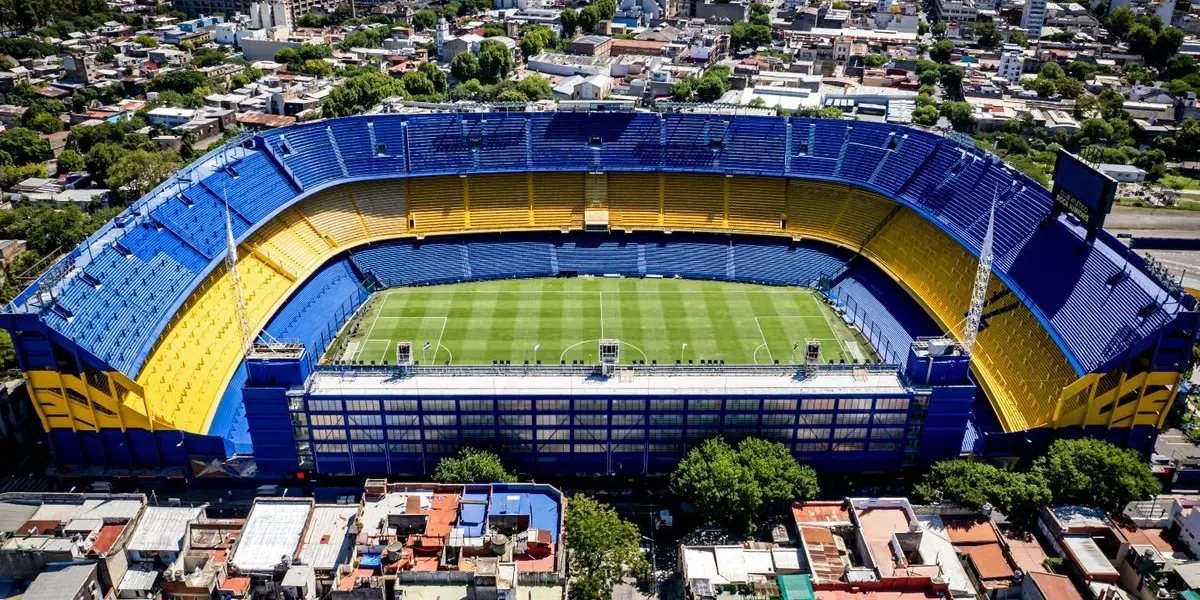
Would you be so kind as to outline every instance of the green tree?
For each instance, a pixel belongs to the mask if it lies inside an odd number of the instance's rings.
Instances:
[[[600,20],[606,20],[610,21],[614,18],[617,7],[617,2],[614,0],[594,0],[592,5],[596,7]]]
[[[930,58],[938,63],[947,64],[950,62],[951,56],[954,49],[954,45],[952,41],[947,39],[943,39],[936,42],[929,51]]]
[[[936,23],[931,27],[932,34],[936,37],[940,38],[945,36],[948,30],[948,27],[946,23]]]
[[[769,27],[761,25],[755,25],[744,21],[740,21],[733,24],[730,35],[730,40],[733,52],[743,48],[756,48],[760,46],[769,46],[771,43],[771,31]]]
[[[1084,85],[1078,80],[1071,77],[1063,77],[1055,82],[1058,92],[1063,98],[1070,99],[1075,99],[1082,95],[1085,91]]]
[[[158,48],[158,41],[153,37],[147,34],[142,34],[135,37],[133,41],[140,46],[147,48]]]
[[[507,33],[504,27],[501,23],[493,21],[486,24],[484,27],[483,33],[484,37],[488,37],[505,36]]]
[[[310,60],[316,60],[334,57],[330,46],[322,44],[302,44],[298,51],[298,55],[300,59],[305,61]]]
[[[327,77],[333,75],[333,68],[332,64],[324,60],[316,59],[309,59],[304,61],[298,70],[303,73],[316,76]]]
[[[513,67],[513,61],[511,53],[503,43],[495,40],[485,40],[481,43],[479,55],[479,79],[485,83],[495,83],[507,78]]]
[[[1039,72],[1039,76],[1047,79],[1054,80],[1064,77],[1066,73],[1062,67],[1056,63],[1052,62],[1048,62],[1044,64]]]
[[[536,74],[528,76],[516,83],[513,89],[521,93],[528,101],[548,100],[553,98],[553,92],[549,80],[545,77]]]
[[[110,142],[102,142],[91,147],[84,157],[86,169],[95,180],[104,181],[107,177],[109,168],[130,151],[118,144]]]
[[[1074,60],[1066,67],[1066,73],[1077,80],[1084,81],[1089,81],[1098,73],[1100,69],[1098,65],[1090,62],[1079,60]]]
[[[939,109],[940,113],[948,119],[953,127],[959,131],[970,131],[974,126],[975,121],[974,112],[974,108],[969,103],[952,101],[942,103]]]
[[[108,169],[107,185],[113,189],[128,192],[129,196],[134,198],[141,197],[163,181],[182,165],[180,154],[169,151],[150,151],[139,149],[125,154]]]
[[[588,5],[578,12],[578,15],[576,20],[578,28],[582,30],[586,33],[590,33],[594,31],[599,20],[599,15],[595,5]]]
[[[528,98],[519,91],[511,87],[501,89],[490,98],[496,102],[527,102]]]
[[[64,129],[64,124],[61,118],[54,114],[43,112],[35,116],[26,123],[27,127],[35,131],[45,134],[55,133]]]
[[[36,132],[27,128],[17,127],[0,132],[0,150],[11,156],[14,165],[19,165],[40,162],[46,159],[50,154],[50,145]]]
[[[443,458],[438,462],[433,475],[433,480],[440,483],[510,483],[516,481],[516,477],[507,471],[499,457],[491,452],[468,448],[461,450],[457,456]]]
[[[990,504],[1012,520],[1027,526],[1035,521],[1039,510],[1051,502],[1051,493],[1044,480],[1037,473],[1020,473],[1001,469],[986,463],[967,460],[949,460],[936,463],[914,489],[918,496],[925,502],[949,502],[977,511]]]
[[[523,29],[521,33],[521,40],[520,44],[522,55],[527,59],[539,53],[545,48],[554,46],[556,41],[555,34],[550,28],[543,25],[531,25]]]
[[[57,158],[57,169],[59,173],[65,173],[83,171],[85,167],[84,157],[74,150],[63,150]]]
[[[1036,91],[1039,97],[1048,97],[1054,95],[1057,91],[1057,87],[1054,80],[1043,77],[1039,77],[1034,80],[1032,87],[1035,92]]]
[[[402,82],[376,70],[367,70],[347,78],[330,92],[322,106],[324,116],[328,118],[359,114],[381,102],[386,98],[396,96],[403,96],[404,88]]]
[[[870,68],[876,68],[881,67],[886,63],[886,59],[883,55],[875,53],[866,54],[864,61],[866,66]]]
[[[719,437],[710,439],[691,451],[678,465],[671,478],[671,490],[683,500],[695,506],[707,517],[715,522],[727,523],[749,530],[766,507],[815,497],[819,490],[815,473],[810,467],[798,464],[784,445],[773,442],[751,438],[742,441],[736,449]]]
[[[1150,28],[1139,23],[1132,26],[1127,37],[1131,51],[1144,57],[1151,55],[1157,42],[1157,34]]]
[[[97,61],[101,64],[107,64],[113,62],[115,59],[117,54],[115,48],[109,45],[105,45],[98,50],[96,56]]]
[[[209,67],[219,65],[224,63],[226,59],[226,55],[223,49],[215,49],[203,48],[193,54],[191,61],[192,66],[199,68]]]
[[[1112,512],[1120,511],[1131,501],[1151,498],[1161,491],[1161,485],[1153,476],[1144,460],[1133,450],[1119,448],[1102,440],[1090,439],[1061,439],[1054,442],[1047,454],[1034,461],[1033,472],[1044,478],[1058,505],[1073,505],[1096,506]]]
[[[292,65],[297,65],[301,63],[301,59],[297,49],[289,47],[285,47],[276,52],[274,56],[274,61],[278,63]]]
[[[723,95],[726,90],[726,85],[722,80],[715,77],[702,77],[696,87],[696,95],[699,101],[704,102],[715,102]]]
[[[975,24],[974,31],[976,42],[980,47],[987,48],[992,48],[998,46],[1000,41],[998,33],[994,24],[989,22]]]
[[[935,126],[940,116],[938,109],[933,105],[922,105],[915,108],[913,112],[913,121],[919,125],[928,126]]]
[[[573,37],[579,25],[579,13],[574,9],[570,7],[566,7],[560,12],[559,22],[562,29],[562,34],[565,39],[569,39]]]
[[[1181,79],[1190,75],[1195,75],[1200,74],[1200,66],[1192,55],[1182,54],[1176,54],[1168,59],[1166,63],[1163,75],[1165,79]]]
[[[671,89],[671,95],[673,100],[684,102],[691,101],[695,92],[695,82],[694,78],[682,78],[674,84]]]
[[[423,9],[415,12],[411,20],[415,30],[419,31],[432,28],[436,25],[437,19],[437,14],[433,10]]]
[[[1176,145],[1176,152],[1180,155],[1186,158],[1191,158],[1200,157],[1200,121],[1193,119],[1185,119],[1175,137]]]
[[[207,90],[212,87],[211,80],[203,73],[198,71],[176,70],[154,79],[151,83],[151,88],[155,91],[172,91],[181,94],[191,94],[203,90]]]
[[[411,71],[404,74],[400,79],[408,96],[411,97],[427,97],[435,94],[436,90],[433,84],[426,75],[417,71]]]
[[[575,494],[568,499],[565,518],[566,540],[570,548],[571,600],[605,600],[612,597],[612,588],[627,577],[647,577],[650,570],[645,556],[640,548],[640,534],[634,525],[622,519],[612,507],[585,495]]]
[[[476,79],[470,79],[459,83],[450,90],[450,100],[455,101],[469,100],[478,101],[486,100],[486,90],[482,84]]]
[[[1174,27],[1168,27],[1161,31],[1157,37],[1151,54],[1145,58],[1151,64],[1157,66],[1166,64],[1171,57],[1176,56],[1185,38],[1185,33],[1180,28]]]
[[[478,78],[480,74],[480,64],[478,58],[470,52],[463,52],[456,55],[451,61],[450,65],[451,73],[457,81],[461,82]]]
[[[417,70],[426,77],[433,85],[436,93],[443,93],[447,90],[448,80],[446,73],[439,68],[437,64],[431,61],[423,62]]]
[[[1122,39],[1126,38],[1135,22],[1135,15],[1129,7],[1122,6],[1113,10],[1109,16],[1109,21],[1108,30],[1117,37]]]
[[[1081,122],[1075,136],[1075,138],[1081,146],[1108,142],[1114,138],[1114,134],[1112,126],[1106,121],[1102,119],[1090,118]]]

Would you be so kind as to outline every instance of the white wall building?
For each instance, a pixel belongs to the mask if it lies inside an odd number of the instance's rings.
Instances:
[[[1023,51],[1020,46],[1014,45],[1006,44],[1001,55],[998,70],[999,76],[1010,82],[1016,82],[1020,80],[1023,69],[1024,58]]]

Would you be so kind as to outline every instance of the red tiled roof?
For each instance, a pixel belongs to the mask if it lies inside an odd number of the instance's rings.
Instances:
[[[800,533],[811,560],[811,568],[813,572],[820,580],[833,581],[840,580],[845,572],[845,566],[842,562],[833,534],[829,529],[822,527],[805,526],[800,528]]]
[[[1083,598],[1067,576],[1047,573],[1031,573],[1030,575],[1038,588],[1042,593],[1044,597],[1056,600],[1083,600]]]
[[[220,584],[219,591],[228,591],[238,596],[245,595],[249,588],[251,583],[251,578],[247,576],[242,576],[238,577],[228,577]]]
[[[24,523],[16,529],[16,533],[25,535],[32,534],[38,534],[57,529],[61,525],[61,521],[55,520],[31,520]]]
[[[107,553],[113,546],[125,527],[124,523],[119,524],[103,525],[93,543],[93,548],[98,553]]]
[[[978,575],[982,580],[999,579],[1008,579],[1014,577],[1014,572],[1004,554],[1003,550],[999,544],[979,544],[959,547],[959,550],[968,556]]]
[[[792,508],[793,516],[796,522],[804,524],[815,523],[846,523],[850,522],[848,510],[844,502],[836,501],[832,502],[814,502],[794,503]]]
[[[999,535],[990,521],[961,519],[943,518],[951,542],[956,545],[998,543]]]

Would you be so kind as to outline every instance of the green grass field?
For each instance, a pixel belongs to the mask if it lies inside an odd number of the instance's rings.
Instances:
[[[584,278],[562,279],[521,279],[393,289],[375,293],[331,348],[328,359],[370,364],[394,363],[397,341],[411,341],[415,359],[422,364],[489,364],[499,361],[557,364],[561,361],[597,364],[598,339],[616,339],[621,342],[621,363],[672,364],[678,361],[724,360],[726,364],[787,364],[801,361],[805,339],[821,339],[822,361],[862,362],[876,357],[865,341],[837,317],[812,290],[719,282],[659,279]]]

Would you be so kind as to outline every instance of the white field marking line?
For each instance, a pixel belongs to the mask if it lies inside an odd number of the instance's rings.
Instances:
[[[834,334],[843,353],[857,359],[863,359],[864,356],[857,340],[853,338],[846,340],[838,333],[838,329],[831,320],[830,315],[831,310],[825,302],[817,299],[816,303],[830,330]],[[855,347],[853,349],[849,348],[851,344]]]
[[[767,347],[768,356],[769,364],[774,364],[774,359],[765,336],[765,333],[762,327],[758,316],[755,316],[756,325],[760,333],[761,338],[763,342],[763,345]]]
[[[752,355],[752,359],[755,365],[760,364],[757,359],[757,355],[760,350],[766,346],[766,343],[758,345]]]
[[[374,319],[372,322],[367,335],[365,341],[369,342],[376,324],[377,324],[388,299],[392,295],[392,290],[384,291],[384,295]],[[355,362],[359,359],[362,349],[367,345],[364,343],[362,347],[360,347],[359,352],[355,357]]]
[[[343,356],[350,356],[355,354],[359,347],[360,343],[357,341],[350,341],[352,342],[347,342],[347,346],[343,352]]]
[[[450,356],[447,364],[452,364],[453,360],[453,355],[449,348],[441,344],[439,338],[438,348],[445,350]],[[435,362],[436,360],[436,356],[437,352],[435,349]]]
[[[572,344],[566,347],[560,355],[560,363],[564,360],[567,353],[574,348],[578,346],[592,342],[599,342],[601,338],[595,339],[583,340]],[[629,346],[640,353],[643,360],[649,360],[647,354],[639,347],[631,343],[618,340],[619,345]]]
[[[425,319],[442,319],[442,326],[439,332],[435,348],[435,358],[438,347],[442,347],[441,340],[444,335],[444,331],[448,322],[448,316],[378,316],[376,321],[384,319],[414,319],[418,320]],[[387,345],[384,350],[384,359],[386,359],[387,350],[391,343],[394,336],[387,337]],[[369,338],[370,334],[368,332],[368,341],[372,341]],[[374,322],[371,326],[373,330]],[[449,352],[448,347],[446,352]]]

